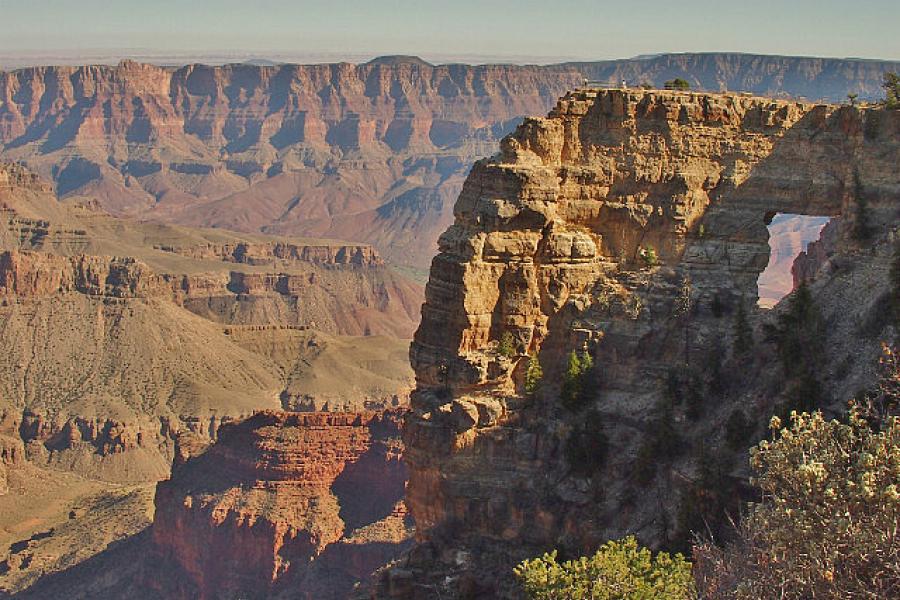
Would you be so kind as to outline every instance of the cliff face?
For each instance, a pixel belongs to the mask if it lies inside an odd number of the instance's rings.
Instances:
[[[877,358],[877,335],[891,335],[878,309],[887,289],[886,272],[897,221],[900,147],[900,113],[773,100],[741,95],[609,90],[572,92],[563,97],[547,118],[529,118],[502,143],[500,154],[475,164],[455,206],[455,222],[440,238],[440,253],[433,261],[421,323],[410,352],[417,383],[404,429],[410,478],[406,500],[415,519],[419,546],[410,569],[387,575],[382,593],[399,597],[478,594],[515,595],[508,586],[514,561],[554,547],[583,554],[610,538],[634,532],[652,546],[670,540],[679,518],[678,500],[696,479],[698,456],[721,451],[724,421],[736,406],[765,421],[781,397],[774,347],[761,348],[749,362],[731,354],[735,309],[742,304],[758,326],[771,314],[755,309],[758,276],[768,262],[767,223],[777,212],[840,216],[836,237],[845,272],[813,284],[831,328],[826,338],[827,354],[846,361],[842,374],[824,370],[824,406],[840,406]],[[668,379],[690,372],[710,391],[714,369],[733,382],[711,396],[698,415],[677,404],[660,414]],[[597,367],[577,408],[560,402],[560,382],[569,351],[590,352]],[[636,481],[638,450],[664,419],[680,450],[657,458],[648,481]],[[608,437],[608,458],[587,471],[576,459],[585,440]],[[524,390],[527,355],[538,356],[545,375],[540,392],[532,398]],[[874,236],[863,244],[851,234],[864,209]],[[498,352],[497,341],[511,335],[513,351]],[[873,322],[867,335],[853,328],[859,320]],[[740,479],[744,460],[725,467]]]
[[[678,75],[707,90],[732,89],[843,100],[850,91],[864,98],[879,97],[882,72],[900,69],[897,63],[723,54],[684,54],[636,60],[542,66],[482,65],[433,65],[411,58],[380,59],[361,65],[193,66],[171,69],[129,62],[114,66],[28,68],[0,74],[0,150],[7,159],[22,160],[54,183],[61,196],[93,196],[108,211],[193,225],[354,240],[373,244],[393,263],[425,268],[434,251],[436,237],[451,221],[450,209],[473,159],[494,152],[496,142],[526,115],[543,114],[562,93],[586,79],[659,85]]]
[[[397,556],[407,546],[409,531],[402,499],[407,474],[400,458],[399,413],[372,414],[326,413],[295,414],[266,412],[221,429],[218,442],[197,456],[177,460],[171,479],[158,484],[152,537],[162,568],[151,570],[147,584],[168,598],[272,597],[284,591],[291,598],[346,598],[355,582],[365,579],[378,567]]]
[[[167,473],[176,436],[190,430],[212,440],[220,424],[260,409],[379,408],[404,404],[412,375],[403,355],[418,313],[420,289],[391,270],[371,247],[319,240],[305,240],[204,231],[118,219],[89,207],[58,203],[48,186],[18,165],[0,164],[0,326],[5,342],[0,353],[0,413],[12,423],[6,433],[24,443],[31,463],[72,471],[91,478],[122,483],[153,482]],[[330,376],[336,365],[343,365],[347,380]]]
[[[186,224],[375,242],[399,263],[424,265],[431,253],[437,229],[447,226],[443,208],[457,192],[467,166],[477,154],[490,152],[490,146],[519,116],[544,111],[558,94],[582,78],[572,67],[433,66],[419,60],[375,60],[363,65],[206,66],[193,65],[174,70],[126,61],[116,67],[41,67],[0,74],[0,147],[6,157],[25,161],[45,177],[53,177],[60,195],[92,195],[112,213],[147,216]]]

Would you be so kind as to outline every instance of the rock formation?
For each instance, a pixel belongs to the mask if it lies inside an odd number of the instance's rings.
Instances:
[[[587,553],[607,539],[633,532],[654,547],[671,540],[680,519],[679,500],[698,479],[698,463],[708,450],[722,454],[723,423],[737,406],[759,419],[750,429],[761,428],[785,392],[774,347],[760,348],[749,362],[732,354],[733,316],[741,303],[759,327],[772,313],[756,310],[757,279],[768,260],[767,223],[776,212],[840,217],[835,235],[844,270],[814,283],[813,291],[831,328],[826,337],[827,355],[842,358],[841,371],[821,370],[831,395],[817,399],[825,407],[841,407],[876,362],[879,336],[891,335],[881,307],[888,290],[885,276],[898,217],[900,113],[726,94],[603,90],[566,94],[546,118],[529,118],[501,144],[500,154],[475,164],[455,205],[455,223],[440,237],[440,252],[432,266],[421,323],[410,352],[417,383],[403,431],[410,477],[406,500],[415,519],[418,544],[408,568],[387,572],[378,593],[402,598],[512,596],[511,567],[518,560],[556,547],[570,553]],[[560,385],[568,353],[590,353],[597,367],[579,397],[562,404]],[[669,380],[691,372],[702,389],[721,390],[690,408],[664,400]],[[638,482],[641,449],[665,430],[675,451],[651,459],[652,470]],[[525,393],[525,373],[529,355],[539,357],[545,376],[538,394]],[[865,243],[852,235],[864,206],[873,234]],[[607,459],[593,458],[583,442],[608,437]],[[747,462],[736,460],[725,467],[739,478]],[[514,349],[499,352],[497,342],[506,336]],[[870,322],[867,334],[855,328],[857,322]]]
[[[562,92],[587,80],[662,84],[668,77],[683,76],[700,88],[741,90],[843,100],[850,91],[864,99],[879,97],[882,72],[900,69],[897,63],[722,54],[684,54],[638,60],[539,66],[485,65],[432,65],[413,57],[387,57],[364,64],[188,66],[172,69],[126,61],[117,66],[35,67],[0,74],[0,151],[7,159],[22,160],[54,183],[61,196],[93,198],[108,211],[193,225],[354,240],[376,245],[392,262],[424,269],[433,254],[437,234],[450,223],[450,208],[472,160],[494,152],[496,140],[511,130],[522,116],[544,113]]]
[[[118,538],[137,533],[148,524],[152,496],[147,489],[169,473],[177,440],[190,433],[209,443],[223,423],[244,418],[261,409],[325,410],[374,410],[405,405],[412,382],[407,343],[419,314],[421,288],[393,271],[370,246],[333,241],[248,235],[137,222],[109,216],[91,202],[59,203],[49,186],[19,165],[1,164],[0,169],[0,327],[4,342],[0,350],[0,516],[0,593],[18,593],[44,575],[86,562]],[[85,587],[93,593],[108,594],[105,588]]]
[[[399,413],[290,413],[262,412],[243,422],[222,427],[217,443],[195,456],[176,459],[171,479],[158,484],[152,538],[161,567],[150,571],[148,585],[167,598],[273,597],[283,592],[287,598],[346,598],[356,582],[366,579],[374,570],[400,554],[410,537],[402,500],[407,472],[400,458]]]

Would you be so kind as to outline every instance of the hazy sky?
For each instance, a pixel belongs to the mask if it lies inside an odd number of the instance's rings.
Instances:
[[[900,0],[708,0],[629,0],[603,1],[571,0],[365,0],[359,1],[247,0],[0,0],[3,33],[0,37],[0,53],[7,55],[21,52],[56,51],[73,54],[130,49],[164,53],[245,52],[259,55],[324,53],[351,56],[405,53],[431,57],[467,56],[606,59],[660,52],[721,51],[900,59]]]

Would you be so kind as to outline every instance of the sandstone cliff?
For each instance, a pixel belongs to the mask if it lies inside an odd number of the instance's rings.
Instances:
[[[173,469],[172,479],[158,484],[152,538],[161,565],[148,568],[148,586],[167,598],[273,597],[283,592],[287,598],[347,598],[355,584],[400,553],[407,546],[409,531],[402,499],[407,472],[400,458],[399,413],[367,414],[329,413],[292,414],[267,412],[221,430],[218,442],[195,457],[183,458]]]
[[[696,87],[843,100],[850,91],[865,99],[879,97],[882,72],[900,69],[898,63],[730,54],[683,54],[632,60],[541,66],[485,65],[434,65],[409,57],[382,58],[365,64],[188,66],[172,69],[126,61],[116,66],[36,67],[0,74],[0,150],[6,158],[24,161],[54,183],[62,196],[91,196],[109,211],[182,223],[252,231],[349,239],[374,244],[394,263],[424,269],[433,254],[438,233],[451,223],[450,210],[472,160],[494,152],[496,140],[513,128],[523,116],[545,113],[560,94],[587,79],[660,85],[668,78],[684,76]]]
[[[697,465],[714,455],[730,495],[739,496],[747,462],[725,446],[725,422],[737,407],[749,415],[747,444],[787,394],[774,347],[757,333],[756,349],[749,359],[732,353],[735,313],[741,304],[757,328],[779,313],[756,309],[757,279],[768,261],[767,224],[777,212],[836,217],[839,271],[813,282],[813,294],[830,326],[822,342],[832,367],[819,366],[825,392],[813,401],[835,411],[870,378],[881,338],[897,334],[884,312],[888,267],[898,220],[900,113],[723,94],[609,90],[570,92],[545,118],[529,118],[501,144],[500,154],[475,164],[455,206],[455,223],[440,237],[440,253],[433,261],[422,319],[410,352],[417,383],[404,429],[410,478],[406,499],[416,523],[418,545],[407,568],[387,572],[378,594],[403,598],[514,596],[510,569],[517,560],[555,547],[571,553],[587,553],[607,539],[635,532],[647,545],[666,545],[688,527],[693,495],[704,475]],[[561,402],[560,380],[569,351],[590,353],[596,365],[577,401]],[[532,396],[523,389],[528,355],[538,357],[545,373],[542,388]],[[873,231],[866,242],[854,235],[854,222],[864,217]],[[502,337],[511,339],[512,350],[497,350]]]
[[[112,217],[91,202],[59,203],[48,185],[16,164],[0,164],[0,356],[0,582],[0,593],[17,593],[54,572],[92,564],[93,557],[116,539],[137,534],[148,525],[152,496],[148,487],[168,475],[177,440],[190,432],[210,442],[221,425],[263,409],[318,410],[374,410],[404,405],[412,383],[406,341],[417,321],[421,289],[389,268],[372,247],[320,239],[280,238],[143,223]]]

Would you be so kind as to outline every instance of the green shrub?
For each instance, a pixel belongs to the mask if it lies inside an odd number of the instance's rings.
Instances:
[[[505,357],[511,358],[517,355],[515,340],[511,332],[504,332],[501,337],[497,350],[498,354]]]
[[[639,547],[634,537],[628,537],[620,541],[607,542],[592,556],[559,563],[556,551],[546,554],[542,557],[522,562],[514,571],[528,598],[535,600],[685,600],[696,597],[691,572],[691,565],[680,553],[673,556],[661,551],[655,556],[646,548]]]
[[[533,397],[539,392],[543,378],[543,371],[537,355],[532,354],[529,358],[529,360],[525,376],[525,391],[528,396]]]
[[[896,109],[900,108],[900,76],[893,72],[889,72],[884,74],[882,87],[885,91],[885,104],[888,109]]]
[[[680,90],[685,91],[691,89],[690,83],[686,80],[682,78],[674,78],[676,79],[669,80],[664,83],[665,89],[672,90]]]
[[[806,283],[801,283],[790,297],[787,309],[777,317],[777,325],[768,325],[766,329],[768,339],[775,342],[785,372],[790,378],[820,371],[825,359],[823,348],[825,327],[824,320]]]
[[[632,466],[632,475],[636,482],[643,485],[648,484],[655,476],[658,464],[670,462],[682,454],[685,449],[684,441],[677,430],[671,405],[664,402],[656,407],[656,414],[651,422],[639,448],[634,462]]]
[[[702,416],[704,407],[707,399],[702,378],[696,371],[691,370],[686,377],[684,388],[684,395],[686,402],[685,415],[690,419],[696,421]],[[721,377],[721,364],[717,369]]]
[[[898,243],[895,248],[890,272],[891,292],[890,290],[893,313],[894,325],[900,328],[900,243]]]
[[[593,358],[586,349],[580,353],[573,350],[568,356],[566,368],[564,372],[560,396],[561,402],[566,408],[576,411],[583,407],[590,399],[589,378],[593,371],[594,365]]]
[[[651,246],[638,248],[638,257],[642,260],[646,267],[655,267],[660,263],[655,249]]]

